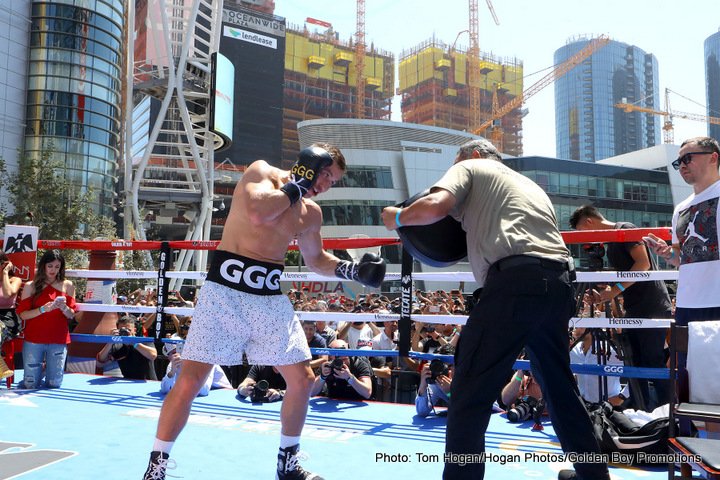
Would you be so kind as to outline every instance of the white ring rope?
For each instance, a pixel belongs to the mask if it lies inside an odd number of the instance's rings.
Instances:
[[[592,283],[612,283],[620,281],[634,281],[676,280],[679,276],[676,270],[664,271],[623,271],[577,272],[577,282]],[[596,328],[667,328],[672,323],[672,319],[612,318],[583,318],[575,317],[570,319],[569,326]],[[320,321],[398,321],[400,314],[377,313],[303,312],[297,310],[296,315],[301,320]],[[67,270],[67,277],[113,279],[157,279],[158,275],[157,271],[87,270]],[[92,303],[77,303],[78,311],[95,312],[117,312],[143,314],[157,313],[157,306],[119,305]],[[475,282],[472,272],[420,272],[413,274],[413,280]],[[310,272],[284,272],[279,280],[288,282],[297,281],[352,281],[334,276],[325,276]],[[432,324],[455,324],[464,325],[468,317],[464,315],[412,315],[412,320]],[[168,278],[181,278],[198,280],[204,280],[208,273],[189,271],[170,271],[165,273]],[[165,307],[162,312],[179,315],[192,315],[195,308],[183,307]],[[385,277],[385,281],[400,280],[400,272],[388,272]]]
[[[590,318],[572,317],[569,322],[569,327],[608,328],[669,328],[673,319],[614,318]],[[389,313],[309,312],[305,311],[296,311],[295,314],[300,321],[329,321],[346,322],[367,321],[371,322],[386,321],[399,321],[401,315]],[[150,313],[156,313],[158,309],[154,306],[121,305],[77,303],[78,311],[97,312]],[[468,317],[464,315],[420,315],[411,316],[413,321],[431,324],[453,324],[464,325]],[[163,311],[170,314],[183,315],[192,315],[195,308],[183,307],[165,307]]]
[[[592,283],[612,283],[620,281],[634,281],[677,280],[679,273],[675,270],[665,270],[661,271],[614,271],[592,272],[577,272],[577,282]],[[157,279],[157,271],[88,270],[68,270],[65,276],[81,278],[124,279],[128,278],[139,279]],[[442,281],[475,282],[472,272],[420,272],[413,274],[413,280]],[[353,281],[333,276],[325,276],[310,272],[284,272],[279,280],[288,282],[299,281],[329,281],[336,282]],[[208,274],[204,272],[182,271],[168,271],[165,275],[169,278],[181,278],[197,280],[204,280]],[[385,281],[400,281],[400,272],[388,272],[385,277]]]

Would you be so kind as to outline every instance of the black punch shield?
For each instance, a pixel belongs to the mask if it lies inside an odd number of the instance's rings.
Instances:
[[[432,224],[419,226],[403,226],[396,230],[405,249],[415,258],[427,265],[435,267],[446,267],[455,264],[467,256],[466,234],[459,222],[448,215],[439,221]],[[424,190],[396,206],[403,208],[409,206],[417,200],[429,194],[429,190]]]

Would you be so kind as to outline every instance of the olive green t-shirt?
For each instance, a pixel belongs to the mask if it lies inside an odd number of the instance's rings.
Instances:
[[[457,201],[449,214],[461,223],[467,237],[468,259],[477,282],[483,286],[489,266],[500,259],[513,255],[527,255],[567,262],[569,253],[559,232],[553,207],[546,193],[534,182],[496,160],[486,159],[467,159],[459,162],[450,168],[446,173],[432,188],[444,189],[453,194]]]

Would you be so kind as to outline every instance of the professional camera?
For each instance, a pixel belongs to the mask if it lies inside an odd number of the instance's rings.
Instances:
[[[604,245],[599,243],[592,243],[588,244],[583,244],[582,246],[583,250],[587,253],[588,257],[588,266],[591,271],[602,271],[604,267],[604,263],[605,249]]]
[[[507,418],[509,422],[514,423],[523,422],[532,418],[538,423],[544,409],[544,402],[537,399],[531,396],[526,395],[516,402],[514,407],[507,411]]]
[[[250,394],[250,398],[253,403],[263,402],[267,401],[267,393],[269,389],[269,384],[267,380],[261,380],[254,384],[253,388]]]
[[[344,363],[342,359],[337,357],[332,361],[330,362],[329,366],[330,372],[327,377],[331,377],[335,374],[335,370],[342,370],[343,368]]]
[[[130,336],[131,334],[130,330],[124,327],[123,327],[118,330],[118,335],[121,336]]]
[[[449,369],[447,365],[443,361],[439,359],[432,359],[429,365],[429,368],[431,375],[427,380],[427,383],[430,384],[435,383],[437,378],[442,375],[447,376],[449,373]]]

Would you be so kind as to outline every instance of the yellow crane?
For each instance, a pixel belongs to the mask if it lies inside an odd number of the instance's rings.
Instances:
[[[575,54],[563,62],[555,66],[550,73],[547,74],[520,94],[505,104],[500,107],[495,90],[493,94],[493,111],[489,119],[482,123],[473,133],[481,136],[489,127],[492,127],[490,138],[497,148],[502,152],[502,129],[500,121],[503,116],[522,105],[526,100],[556,80],[564,75],[607,44],[611,39],[605,35],[600,35],[591,40],[588,44]]]
[[[673,91],[666,87],[665,92],[665,110],[661,111],[624,102],[617,103],[614,106],[628,112],[637,112],[661,115],[664,117],[663,128],[663,139],[666,144],[674,144],[674,132],[673,119],[674,117],[720,125],[720,118],[693,113],[675,111],[670,108],[669,97],[669,93]]]
[[[355,118],[361,119],[365,118],[365,88],[366,80],[364,75],[365,57],[365,0],[357,0],[356,7],[356,24],[355,55],[356,84],[355,111]]]
[[[479,35],[478,0],[469,0],[469,36],[470,44],[468,52],[468,87],[470,103],[469,108],[469,126],[471,130],[480,124],[480,85],[481,79],[480,58]],[[491,1],[492,0],[486,0],[487,5],[492,15],[494,21],[496,25],[500,24]]]

